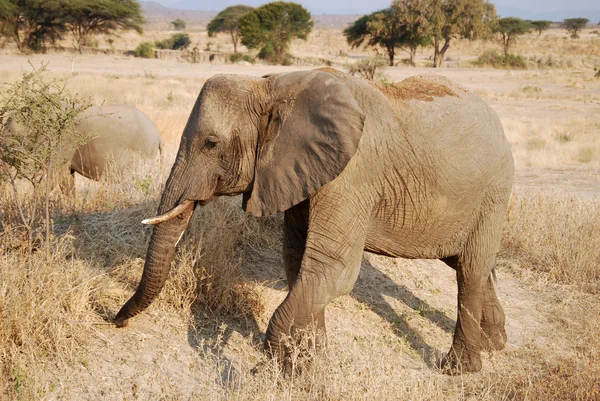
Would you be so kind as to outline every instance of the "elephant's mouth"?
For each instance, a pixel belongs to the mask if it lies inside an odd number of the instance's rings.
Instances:
[[[193,210],[196,202],[191,200],[185,200],[175,207],[169,211],[156,217],[145,219],[140,223],[148,225],[155,225],[172,219],[187,211],[191,208]]]

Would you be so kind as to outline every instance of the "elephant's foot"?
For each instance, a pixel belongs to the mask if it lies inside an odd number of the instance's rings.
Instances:
[[[463,373],[470,373],[479,372],[482,368],[482,363],[481,358],[478,352],[472,352],[470,353],[465,350],[455,350],[453,346],[441,362],[441,368],[444,373],[451,375],[459,375]]]
[[[308,369],[313,362],[315,357],[323,351],[326,347],[326,338],[325,333],[319,330],[294,330],[294,336],[285,336],[276,340],[271,340],[266,336],[264,348],[266,354],[271,358],[276,360],[282,371],[285,375],[300,374]]]
[[[492,323],[482,322],[481,325],[482,332],[481,335],[481,341],[482,349],[489,351],[499,351],[504,349],[506,345],[507,339],[506,332],[503,325],[502,326],[497,324]]]

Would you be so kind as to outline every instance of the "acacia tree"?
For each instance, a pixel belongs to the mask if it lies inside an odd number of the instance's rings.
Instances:
[[[73,35],[75,42],[80,53],[84,45],[91,36],[102,34],[105,35],[112,35],[117,30],[134,30],[141,34],[144,21],[139,3],[134,0],[66,0],[67,10],[65,13],[65,21],[66,25]]]
[[[170,25],[172,25],[174,29],[178,31],[181,30],[185,30],[186,28],[186,22],[183,20],[179,18],[178,18],[173,21],[170,22]]]
[[[590,20],[586,18],[569,18],[563,20],[561,26],[565,29],[570,33],[571,38],[575,39],[579,38],[579,33],[586,25]]]
[[[508,55],[510,45],[516,40],[516,37],[524,34],[529,32],[532,28],[531,24],[524,20],[514,17],[506,17],[498,20],[498,23],[494,29],[494,31],[500,35],[500,39],[503,45],[503,50],[505,55]]]
[[[62,34],[66,31],[66,27],[64,17],[66,11],[63,0],[0,0],[0,19],[1,33],[13,39],[20,52],[37,51],[44,51],[47,42],[53,43],[62,38]]]
[[[210,21],[207,27],[209,37],[212,37],[218,33],[227,33],[230,35],[234,48],[234,53],[237,53],[237,46],[240,38],[239,21],[242,16],[252,10],[253,10],[253,7],[244,5],[235,5],[226,8],[220,12],[217,16]]]
[[[553,22],[552,21],[544,20],[535,20],[530,22],[531,25],[534,30],[538,31],[538,36],[541,36],[542,32],[549,29],[551,26]]]
[[[429,20],[428,31],[432,37],[434,46],[434,54],[433,67],[438,68],[442,65],[443,59],[446,52],[449,48],[452,39],[461,38],[472,40],[476,39],[489,37],[492,33],[497,18],[496,15],[495,6],[485,0],[430,0],[427,6],[427,22]]]
[[[259,58],[278,63],[283,61],[292,39],[297,38],[305,40],[311,31],[314,24],[308,11],[298,3],[280,1],[265,4],[243,15],[239,20],[239,28],[242,44],[251,49],[260,48]]]
[[[397,48],[407,51],[412,62],[416,53],[417,48],[428,44],[429,37],[424,34],[423,27],[424,23],[423,18],[422,8],[418,7],[420,0],[395,0],[391,7],[361,17],[343,31],[347,41],[353,48],[359,47],[366,41],[367,46],[378,46],[384,49],[388,55],[389,65],[393,66]]]

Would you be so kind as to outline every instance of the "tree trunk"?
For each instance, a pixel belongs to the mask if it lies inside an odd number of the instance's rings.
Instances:
[[[387,47],[387,50],[389,58],[389,66],[394,66],[395,50],[395,48],[393,47]]]
[[[446,52],[450,46],[450,38],[445,38],[445,41],[443,46],[441,50],[440,51],[439,63],[438,68],[442,66],[443,60],[444,57]]]
[[[434,53],[433,64],[433,68],[439,68],[440,64],[441,66],[441,61],[439,61],[440,55],[439,42],[439,38],[435,37],[434,40]]]

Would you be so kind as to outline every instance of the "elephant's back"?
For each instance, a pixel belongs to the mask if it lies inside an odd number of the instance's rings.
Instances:
[[[155,155],[158,148],[162,141],[159,131],[147,115],[135,107],[124,105],[103,105],[90,108],[83,114],[79,124],[79,130],[90,136],[89,143],[98,153],[131,151],[138,152],[145,156]]]
[[[162,147],[162,140],[159,132],[149,117],[135,107],[114,104],[116,105],[104,105],[91,107],[82,114],[78,123],[78,131],[84,136],[86,143],[75,150],[71,164],[71,169],[89,178],[97,179],[104,174],[108,162],[120,166],[125,165],[135,154],[144,157],[155,157]]]

